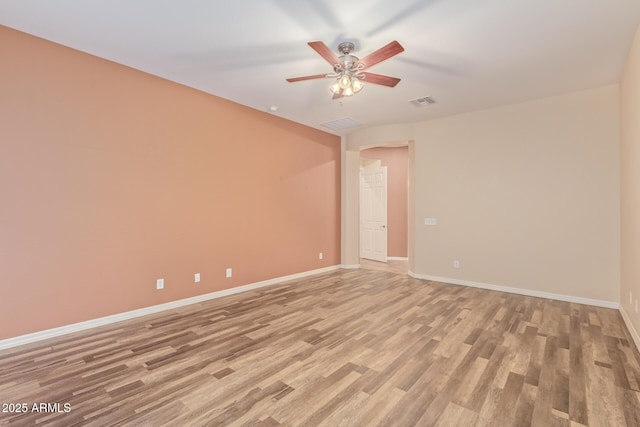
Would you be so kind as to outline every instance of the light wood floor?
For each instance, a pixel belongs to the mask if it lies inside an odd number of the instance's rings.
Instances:
[[[390,260],[386,262],[381,262],[360,258],[360,265],[362,269],[371,270],[392,272],[400,274],[408,274],[408,262],[405,260]]]
[[[640,360],[618,311],[414,279],[404,274],[367,270],[342,270],[279,285],[0,352],[0,403],[69,403],[70,413],[0,413],[0,423],[16,425],[105,425],[186,426],[212,425],[443,426],[640,426]]]

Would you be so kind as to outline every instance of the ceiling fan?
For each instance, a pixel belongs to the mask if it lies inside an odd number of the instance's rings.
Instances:
[[[397,78],[363,71],[370,67],[403,52],[404,48],[396,41],[391,42],[361,59],[351,54],[356,46],[350,42],[343,42],[338,45],[338,50],[341,56],[337,56],[326,44],[320,41],[308,42],[308,45],[333,66],[333,73],[319,74],[285,79],[289,82],[294,82],[324,78],[336,78],[335,82],[330,86],[330,90],[333,94],[333,99],[351,96],[363,89],[363,82],[392,87],[396,86],[401,81]]]

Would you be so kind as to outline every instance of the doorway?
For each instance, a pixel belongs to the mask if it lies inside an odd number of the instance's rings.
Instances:
[[[408,233],[409,211],[408,207],[409,185],[409,148],[407,143],[370,148],[361,150],[359,154],[360,177],[359,196],[359,220],[360,264],[363,268],[377,264],[379,268],[384,269],[391,266],[381,263],[394,264],[394,270],[402,269],[407,273],[408,267],[409,238]],[[379,168],[385,168],[386,182],[386,189],[376,189],[375,177],[379,176],[381,182],[383,174]],[[384,251],[378,247],[382,244],[386,245]],[[376,209],[383,209],[385,212],[377,212]],[[371,250],[375,252],[372,257]]]

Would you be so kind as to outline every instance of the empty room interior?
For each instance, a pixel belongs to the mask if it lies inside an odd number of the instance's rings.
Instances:
[[[339,1],[156,2],[0,0],[0,425],[467,426],[640,426],[640,1],[553,0]]]

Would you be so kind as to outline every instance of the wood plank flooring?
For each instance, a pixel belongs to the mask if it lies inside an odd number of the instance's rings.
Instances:
[[[640,426],[640,358],[618,312],[614,310],[413,279],[405,274],[362,269],[337,271],[207,302],[0,352],[0,404],[28,404],[27,413],[0,412],[0,425],[90,425],[199,426],[203,425],[264,426],[290,425],[369,426]],[[32,404],[60,404],[41,407]]]
[[[407,274],[408,270],[408,262],[405,260],[390,260],[386,262],[380,262],[361,258],[359,262],[360,262],[360,268],[370,270],[384,271],[397,273],[400,274]]]

